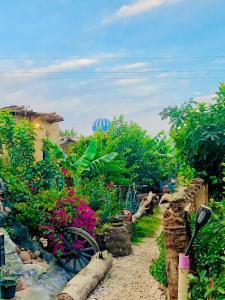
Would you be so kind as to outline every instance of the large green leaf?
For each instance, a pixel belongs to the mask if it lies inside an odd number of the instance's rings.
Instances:
[[[109,153],[91,162],[90,167],[91,168],[97,170],[105,165],[104,164],[104,163],[108,163],[114,160],[115,158],[118,154],[119,153],[114,152],[110,152],[112,153]]]
[[[101,159],[101,160],[108,163],[109,162],[113,161],[118,154],[117,152],[113,152],[109,153],[99,158]]]
[[[97,150],[97,142],[96,140],[92,140],[88,146],[88,147],[84,153],[78,161],[80,160],[82,161],[84,159],[91,161],[95,158]]]

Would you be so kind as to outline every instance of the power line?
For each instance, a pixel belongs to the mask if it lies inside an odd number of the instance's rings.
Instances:
[[[185,73],[204,72],[225,72],[225,69],[197,69],[195,70],[152,70],[132,71],[12,71],[0,72],[0,74],[48,74],[137,74],[156,73]]]
[[[38,57],[0,57],[0,60],[30,60],[28,59],[35,60],[81,60],[85,59],[92,60],[153,60],[180,59],[209,59],[214,58],[212,59],[219,58],[225,58],[225,55],[217,55],[211,56],[207,55],[209,56],[166,56],[146,57],[125,57],[127,56],[121,57],[87,57]]]
[[[219,80],[217,76],[201,76],[203,77],[198,76],[196,77],[95,77],[85,78],[85,80],[99,80],[97,79],[104,80],[144,80],[142,79],[149,80],[183,80],[202,79],[215,79]],[[4,80],[15,79],[48,79],[67,80],[77,80],[77,78],[67,77],[45,77],[47,76],[39,77],[35,77],[29,76],[31,77],[25,76],[9,76],[11,77],[4,76],[0,76],[0,79],[6,79]]]

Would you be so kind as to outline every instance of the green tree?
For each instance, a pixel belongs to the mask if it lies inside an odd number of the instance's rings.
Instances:
[[[76,137],[78,136],[78,132],[76,131],[72,128],[73,129],[64,129],[60,130],[60,136],[63,137]]]
[[[106,182],[112,181],[116,184],[126,185],[130,184],[134,181],[138,184],[146,184],[150,187],[156,187],[158,184],[160,179],[167,179],[176,177],[175,162],[174,164],[173,153],[174,147],[170,139],[167,138],[163,132],[162,132],[155,137],[150,137],[148,133],[135,122],[128,122],[121,116],[111,121],[111,128],[105,133],[98,132],[94,134],[94,137],[98,142],[98,146],[97,155],[100,156],[110,152],[117,152],[118,156],[101,170],[106,179]],[[73,147],[73,151],[79,156],[81,155],[85,148],[93,137],[93,135],[89,137],[81,137],[78,143]],[[92,177],[96,177],[97,174],[92,173]]]
[[[212,188],[219,190],[220,196],[222,196],[222,169],[221,164],[224,160],[225,156],[225,84],[220,84],[219,89],[213,101],[209,104],[201,103],[191,100],[185,103],[180,107],[175,106],[166,108],[161,112],[162,119],[169,118],[171,126],[170,134],[174,141],[179,154],[186,163],[196,170],[197,175],[203,177],[210,185],[210,189],[212,192]]]

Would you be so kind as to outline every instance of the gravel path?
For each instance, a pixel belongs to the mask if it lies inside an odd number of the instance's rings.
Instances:
[[[99,285],[95,290],[89,297],[88,300],[140,300],[138,299],[147,300],[163,300],[166,298],[163,294],[158,288],[158,283],[150,276],[149,271],[149,266],[152,260],[158,256],[158,248],[156,244],[155,238],[147,238],[139,245],[133,245],[133,254],[126,257],[118,258],[114,258],[112,268],[106,276],[104,280]]]

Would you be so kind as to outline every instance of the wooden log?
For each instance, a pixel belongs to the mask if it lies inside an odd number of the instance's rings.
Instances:
[[[132,222],[134,222],[143,215],[144,215],[149,208],[150,205],[155,195],[151,192],[150,191],[148,197],[143,199],[140,204],[138,211],[132,216]]]
[[[88,295],[94,290],[100,281],[101,281],[112,265],[112,255],[105,252],[103,254],[103,259],[99,259],[99,253],[95,254],[88,265],[83,269],[74,277],[72,278],[60,294],[55,298],[58,300],[83,300],[87,299]]]

